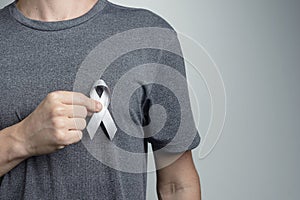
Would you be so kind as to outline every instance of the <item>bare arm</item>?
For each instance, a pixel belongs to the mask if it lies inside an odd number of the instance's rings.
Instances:
[[[82,137],[82,131],[86,126],[85,118],[89,113],[98,112],[101,110],[101,104],[91,99],[80,93],[63,91],[57,91],[49,94],[29,116],[19,123],[0,131],[0,177],[7,173],[25,159],[32,156],[39,155],[48,154],[58,150],[66,146],[80,141]]]
[[[16,136],[19,131],[19,125],[17,124],[15,125],[7,128],[0,131],[0,177],[2,176],[12,169],[25,159],[27,158],[27,156],[22,143],[18,140]]]
[[[180,199],[189,200],[200,200],[201,198],[200,182],[198,174],[193,163],[191,151],[187,151],[180,156],[177,160],[170,165],[161,169],[157,170],[157,186],[158,198],[161,200],[182,200]],[[166,156],[157,156],[156,154],[155,159],[157,167],[161,163],[166,162]],[[167,156],[170,157],[171,155]]]

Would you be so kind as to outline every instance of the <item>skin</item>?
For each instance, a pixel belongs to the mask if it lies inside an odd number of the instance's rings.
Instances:
[[[87,115],[101,110],[101,103],[91,99],[80,93],[63,91],[57,91],[49,94],[47,96],[30,115],[20,122],[10,127],[4,129],[0,131],[0,176],[2,176],[8,172],[22,161],[32,156],[48,154],[63,148],[66,146],[80,141],[82,137],[82,130],[86,127],[86,123],[85,119]]]
[[[191,151],[188,151],[181,154],[171,154],[159,155],[155,154],[155,159],[157,171],[157,192],[159,200],[194,200],[201,199],[200,181],[199,177],[194,165]],[[165,165],[167,167],[161,167]]]
[[[86,13],[96,4],[97,0],[18,0],[17,4],[17,8],[28,18],[35,20],[51,22],[56,21],[69,20],[83,15]]]
[[[66,146],[80,141],[82,137],[82,131],[86,126],[85,117],[101,110],[101,104],[79,93],[63,91],[56,91],[47,95],[47,96],[30,115],[21,122],[0,131],[0,177],[8,172],[24,160],[32,156],[48,154],[57,151]],[[155,159],[157,170],[157,192],[160,200],[176,199],[193,200],[201,199],[200,184],[199,178],[192,159],[192,153],[188,151],[181,154],[171,154],[159,155],[155,154]],[[28,18],[41,21],[59,21],[72,19],[82,15],[89,11],[95,4],[98,0],[19,0],[16,7]]]

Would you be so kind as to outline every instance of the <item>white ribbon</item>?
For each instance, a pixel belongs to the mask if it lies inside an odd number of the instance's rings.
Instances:
[[[95,100],[100,102],[102,105],[102,109],[99,113],[94,113],[86,127],[91,139],[92,140],[95,134],[101,123],[102,122],[108,134],[110,140],[112,140],[117,130],[117,128],[111,115],[108,109],[108,106],[110,102],[110,92],[108,87],[105,82],[101,79],[95,82],[90,92],[90,97]],[[101,87],[103,91],[100,98],[96,90],[97,87]]]

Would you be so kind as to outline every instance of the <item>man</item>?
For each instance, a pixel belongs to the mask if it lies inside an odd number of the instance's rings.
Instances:
[[[164,20],[147,10],[122,7],[103,0],[19,0],[0,10],[0,78],[1,82],[0,117],[0,175],[2,179],[0,187],[0,199],[146,199],[146,172],[131,173],[108,166],[93,157],[82,141],[86,138],[86,119],[104,109],[103,105],[81,93],[72,90],[78,68],[88,54],[100,43],[111,36],[131,29],[149,27],[171,28]],[[155,151],[165,148],[164,153],[155,155],[157,170],[157,188],[159,199],[200,199],[200,187],[199,178],[192,160],[191,150],[199,144],[200,139],[198,134],[191,135],[195,131],[193,121],[189,120],[191,131],[186,129],[186,138],[193,137],[188,147],[182,140],[175,140],[176,146],[168,146],[180,123],[180,107],[176,99],[168,89],[156,84],[140,86],[135,94],[130,109],[131,118],[150,130],[150,136],[143,138],[134,137],[123,132],[120,127],[112,141],[102,138],[101,142],[115,145],[129,152],[147,152],[146,147],[149,141]],[[105,79],[111,89],[115,88],[118,77],[131,67],[147,63],[159,63],[171,66],[184,75],[184,64],[182,58],[164,50],[146,48],[130,52],[114,61],[100,78]],[[149,108],[155,104],[163,104],[168,115],[165,127],[156,134],[152,133],[156,125],[152,123],[149,117]],[[118,154],[113,152],[110,157],[117,160]],[[173,160],[165,165],[168,159]],[[161,72],[155,72],[160,76]],[[187,111],[191,114],[188,106]]]

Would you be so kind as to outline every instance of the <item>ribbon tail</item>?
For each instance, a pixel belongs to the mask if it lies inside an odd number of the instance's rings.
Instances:
[[[104,115],[103,121],[104,125],[109,136],[109,138],[111,141],[114,137],[117,131],[117,128],[111,115],[110,112],[106,112],[105,117]]]
[[[86,128],[89,134],[91,141],[94,137],[96,132],[100,125],[101,121],[102,121],[104,116],[105,116],[105,111],[108,109],[106,109],[102,110],[102,111],[98,113],[94,113],[89,122]]]

